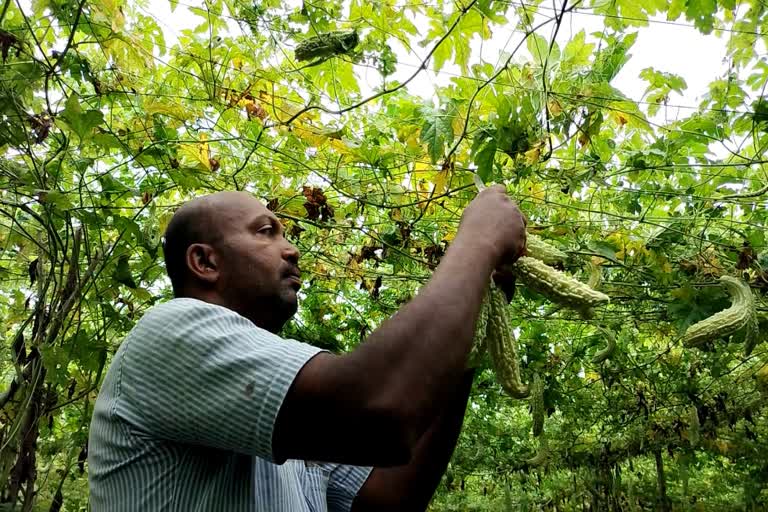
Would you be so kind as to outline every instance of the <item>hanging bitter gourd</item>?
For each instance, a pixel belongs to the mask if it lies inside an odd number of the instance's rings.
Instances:
[[[471,350],[468,357],[467,368],[477,368],[481,363],[487,347],[487,340],[488,324],[490,313],[490,292],[487,288],[483,299],[475,326],[475,333]]]
[[[756,307],[752,292],[748,284],[741,280],[731,276],[721,276],[720,281],[732,299],[731,306],[689,327],[686,331],[683,338],[683,345],[687,347],[697,347],[709,341],[729,336],[746,327],[754,321],[756,316]]]
[[[537,259],[548,265],[551,265],[564,262],[567,258],[567,254],[545,241],[541,238],[534,234],[528,232],[526,239],[526,250],[527,256]]]
[[[490,286],[490,313],[489,317],[487,343],[497,380],[508,394],[514,398],[520,399],[528,397],[530,393],[529,388],[521,382],[516,342],[510,328],[506,310],[506,302],[503,291],[494,286]]]
[[[588,281],[586,285],[595,290],[599,289],[602,283],[602,273],[600,268],[601,267],[592,262],[588,262],[588,267],[590,272]]]
[[[511,268],[519,282],[542,295],[553,302],[576,310],[589,317],[593,308],[609,302],[610,298],[606,295],[589,287],[585,284],[578,281],[532,257],[525,256],[518,259]]]
[[[614,333],[607,329],[601,329],[601,332],[605,335],[607,344],[606,347],[597,352],[593,357],[591,361],[594,364],[599,364],[610,358],[616,350],[616,339]]]
[[[548,442],[546,437],[541,437],[539,444],[539,448],[537,452],[534,457],[530,458],[525,461],[526,465],[532,467],[538,467],[544,465],[547,461],[549,457],[549,453]]]
[[[308,38],[298,43],[294,51],[296,60],[300,61],[304,61],[327,58],[336,55],[344,54],[348,53],[358,45],[359,41],[359,37],[356,31],[336,31],[322,34]]]
[[[700,439],[700,424],[697,407],[693,406],[689,410],[689,418],[688,439],[691,446],[695,448],[698,444]]]
[[[549,266],[547,262],[554,264],[564,261],[567,257],[563,252],[552,246],[535,235],[528,234],[527,248],[528,256],[521,257],[509,268],[521,283],[539,293],[553,302],[579,311],[584,317],[588,318],[592,316],[594,307],[610,302],[610,298],[606,295],[593,289],[586,285]],[[473,180],[479,192],[487,188],[478,174],[473,174]]]
[[[745,327],[745,336],[744,343],[745,347],[744,350],[745,356],[749,356],[759,341],[759,321],[755,305],[753,312]]]
[[[539,374],[535,373],[532,380],[531,387],[531,409],[533,421],[533,435],[536,437],[540,436],[543,430],[545,416],[544,397],[544,383]]]

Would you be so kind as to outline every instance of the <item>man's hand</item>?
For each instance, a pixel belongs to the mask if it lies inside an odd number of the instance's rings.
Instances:
[[[526,220],[520,211],[515,202],[511,200],[503,186],[497,185],[488,188],[480,192],[464,211],[457,236],[471,239],[473,244],[486,245],[493,256],[497,268],[503,265],[509,265],[513,263],[524,254],[526,243]]]

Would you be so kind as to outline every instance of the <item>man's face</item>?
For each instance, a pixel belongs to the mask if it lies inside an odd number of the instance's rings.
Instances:
[[[219,293],[235,306],[240,312],[270,330],[277,330],[297,311],[297,293],[301,285],[298,263],[299,253],[295,247],[284,238],[283,226],[275,216],[256,199],[246,194],[239,194],[229,199],[223,209],[221,235],[215,249],[221,259],[219,265],[220,278],[217,286]]]

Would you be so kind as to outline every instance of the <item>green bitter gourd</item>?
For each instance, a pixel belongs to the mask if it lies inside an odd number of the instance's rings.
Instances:
[[[490,287],[490,314],[488,324],[488,334],[487,343],[497,380],[508,394],[514,398],[520,399],[528,397],[530,393],[529,388],[521,382],[516,342],[510,328],[506,310],[506,302],[503,292],[495,286]]]
[[[539,374],[535,373],[532,380],[531,387],[531,407],[533,422],[533,434],[535,437],[539,437],[543,431],[545,417],[544,394],[544,383]]]
[[[748,284],[741,280],[730,276],[721,276],[720,281],[732,299],[731,306],[689,327],[686,331],[683,338],[683,345],[687,347],[697,347],[709,341],[729,336],[746,327],[755,320],[756,310],[753,294]]]

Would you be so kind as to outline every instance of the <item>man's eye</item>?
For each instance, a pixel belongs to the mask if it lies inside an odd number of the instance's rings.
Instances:
[[[271,226],[264,226],[257,231],[260,233],[270,233],[272,232],[274,228]]]

